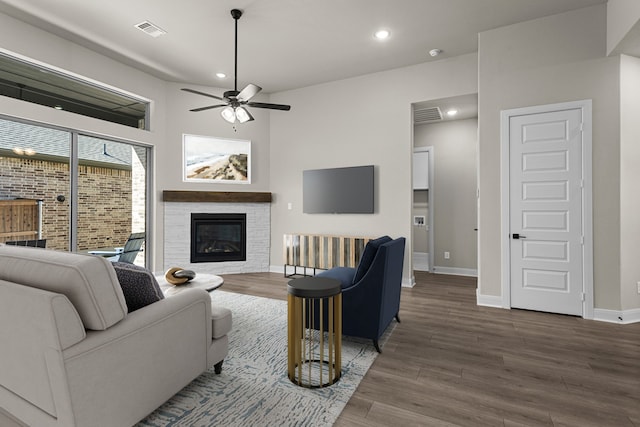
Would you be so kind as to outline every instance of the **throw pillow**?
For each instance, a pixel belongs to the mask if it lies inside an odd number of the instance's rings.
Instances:
[[[353,284],[359,282],[364,276],[369,269],[374,259],[379,247],[383,244],[393,240],[387,235],[369,241],[366,245],[355,273],[353,280]]]
[[[157,281],[152,273],[143,267],[128,263],[118,262],[112,262],[115,270],[126,301],[129,313],[165,298]]]

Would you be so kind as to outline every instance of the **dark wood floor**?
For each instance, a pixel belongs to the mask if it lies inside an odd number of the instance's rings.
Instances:
[[[416,287],[403,289],[399,324],[337,421],[336,426],[581,426],[640,426],[640,324],[618,325],[585,320],[574,317],[518,310],[493,309],[476,305],[476,279],[416,272]],[[225,275],[224,290],[286,300],[286,279],[275,273]]]

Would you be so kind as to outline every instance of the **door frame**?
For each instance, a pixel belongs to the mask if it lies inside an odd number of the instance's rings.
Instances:
[[[580,109],[582,113],[583,148],[582,155],[583,194],[582,201],[583,233],[584,241],[582,254],[583,282],[583,319],[594,319],[593,261],[593,232],[592,209],[592,100],[581,100],[577,101],[510,109],[501,111],[500,121],[501,167],[501,262],[502,271],[501,278],[502,308],[511,309],[511,281],[510,276],[511,266],[510,243],[510,139],[509,126],[511,117],[573,109]]]
[[[428,159],[428,196],[427,207],[428,211],[427,215],[428,237],[427,243],[429,250],[428,264],[429,262],[428,272],[433,273],[434,271],[435,249],[434,231],[433,233],[434,225],[434,213],[435,211],[433,207],[434,193],[434,146],[423,146],[415,147],[414,145],[413,153],[420,152],[426,152],[429,154]],[[412,194],[412,201],[414,199]]]

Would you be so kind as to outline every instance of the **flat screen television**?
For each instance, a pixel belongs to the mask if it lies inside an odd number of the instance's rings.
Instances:
[[[374,165],[362,166],[326,169],[308,170],[303,171],[303,213],[314,214],[328,213],[349,214],[374,214]]]

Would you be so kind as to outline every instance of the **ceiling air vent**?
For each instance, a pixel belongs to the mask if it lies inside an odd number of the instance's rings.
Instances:
[[[153,37],[158,37],[162,35],[166,34],[166,32],[156,25],[148,21],[144,21],[140,23],[135,25],[135,27],[149,35]]]
[[[421,109],[414,111],[414,123],[417,124],[429,122],[442,120],[442,115],[441,111],[439,107],[431,107],[427,108]]]

